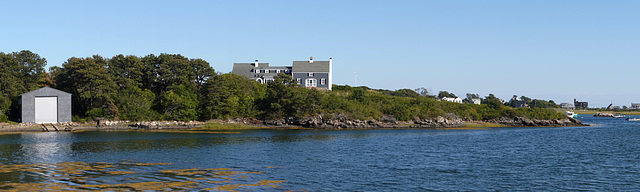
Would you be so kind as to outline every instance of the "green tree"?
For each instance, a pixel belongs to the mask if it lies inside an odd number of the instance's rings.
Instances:
[[[197,114],[198,116],[197,110],[199,102],[198,101],[198,93],[194,87],[190,87],[186,85],[178,85],[180,84],[168,87],[168,91],[163,92],[160,96],[159,108],[163,115],[164,119],[169,120],[178,120],[183,121],[196,120],[198,119]]]
[[[489,107],[493,109],[503,109],[504,106],[501,100],[493,95],[494,94],[489,94],[489,95],[485,97],[486,98],[482,100],[482,104],[486,104]]]
[[[265,117],[274,118],[288,117],[297,115],[295,109],[296,98],[295,90],[298,86],[297,82],[290,75],[282,74],[282,73],[275,76],[273,81],[267,82],[267,89],[265,99],[261,101],[261,107],[265,113]]]
[[[40,87],[39,84],[45,77],[44,67],[46,64],[46,60],[38,55],[30,51],[24,50],[23,51],[6,54],[0,51],[0,121],[3,121],[9,118],[9,117],[14,120],[18,120],[20,113],[17,101],[19,95],[36,89]]]
[[[191,80],[199,87],[200,87],[206,83],[208,79],[216,75],[215,70],[211,68],[209,63],[201,59],[190,59],[190,64],[193,75]]]
[[[117,85],[121,87],[127,87],[132,86],[139,87],[143,85],[144,80],[144,72],[148,69],[139,57],[130,55],[126,56],[121,54],[113,57],[109,60],[108,65],[108,71],[111,76]]]
[[[157,119],[157,113],[152,108],[155,98],[155,94],[148,89],[142,90],[136,86],[122,87],[115,98],[115,104],[119,112],[119,118],[125,120],[131,120],[136,121]]]
[[[431,96],[431,91],[426,88],[422,87],[416,89],[415,90],[413,90],[422,96]]]
[[[439,98],[443,98],[445,97],[452,98],[456,98],[457,96],[455,94],[447,92],[448,91],[440,91],[438,95]]]
[[[117,116],[117,108],[114,108],[113,97],[116,92],[116,85],[107,70],[107,60],[97,54],[89,58],[77,58],[73,57],[67,60],[58,71],[55,72],[55,77],[56,88],[71,93],[73,102],[73,110],[75,114],[80,114],[92,116]]]
[[[17,60],[19,67],[19,72],[16,78],[20,79],[23,87],[27,90],[34,90],[39,88],[38,81],[42,80],[45,76],[45,72],[44,67],[47,63],[46,59],[39,56],[39,55],[27,50],[22,51],[18,52],[11,53]]]
[[[521,96],[520,99],[521,100],[528,104],[531,103],[532,99],[528,97],[524,96]]]
[[[159,94],[167,90],[169,86],[181,84],[181,85],[193,86],[199,88],[205,83],[207,79],[215,75],[215,71],[211,68],[207,62],[201,59],[190,59],[178,54],[162,54],[158,56],[149,55],[142,59],[144,67],[149,69],[147,73],[142,76],[144,76],[143,80],[146,86],[155,92],[154,93]]]
[[[228,74],[218,75],[212,78],[208,79],[205,85],[201,109],[201,119],[205,120],[212,119],[225,119],[241,117],[255,117],[257,113],[256,101],[262,96],[264,91],[259,87],[264,87],[264,85],[248,79],[239,75],[230,73]]]
[[[393,92],[391,95],[395,96],[406,97],[418,97],[421,95],[410,89],[400,89],[398,90]]]

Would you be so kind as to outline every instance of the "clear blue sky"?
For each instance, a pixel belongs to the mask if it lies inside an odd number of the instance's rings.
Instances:
[[[230,73],[233,62],[251,62],[256,59],[276,65],[290,65],[293,60],[305,60],[312,55],[317,61],[334,57],[334,84],[354,86],[354,72],[357,72],[357,85],[391,90],[424,87],[436,92],[444,90],[463,96],[467,93],[477,93],[483,96],[493,93],[500,98],[507,99],[514,95],[571,103],[573,98],[590,102],[590,106],[606,106],[611,102],[620,106],[640,101],[640,90],[637,85],[640,81],[640,1],[597,1],[593,0],[531,1],[400,1],[324,1],[306,0],[284,1],[278,0],[242,1],[238,0],[218,1],[6,1],[1,4],[0,18],[0,52],[30,50],[46,58],[49,66],[58,66],[71,57],[88,57],[96,54],[109,57],[119,54],[143,56],[150,54],[175,53],[191,58],[201,58],[209,62],[213,68],[222,73]]]

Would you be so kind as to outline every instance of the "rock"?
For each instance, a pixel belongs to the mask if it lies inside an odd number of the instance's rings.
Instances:
[[[444,117],[440,116],[439,115],[436,119],[436,123],[445,123],[446,121],[446,119]]]
[[[610,113],[603,113],[597,112],[599,113],[594,114],[594,117],[614,117],[614,114]]]
[[[395,117],[391,116],[384,116],[380,118],[380,122],[381,121],[385,123],[396,123],[397,121],[397,119]]]

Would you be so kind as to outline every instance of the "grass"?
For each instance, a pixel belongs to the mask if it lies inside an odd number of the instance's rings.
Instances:
[[[509,127],[506,125],[495,123],[491,123],[483,122],[481,123],[472,123],[466,124],[464,128],[484,128],[501,127]]]
[[[192,129],[193,130],[211,131],[230,130],[239,130],[256,129],[260,129],[262,128],[252,126],[244,125],[246,124],[232,123],[224,123],[212,122],[208,122],[200,127]]]

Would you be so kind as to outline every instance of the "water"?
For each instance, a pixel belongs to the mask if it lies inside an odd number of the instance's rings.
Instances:
[[[258,130],[227,134],[201,133],[129,132],[28,133],[0,136],[0,189],[19,189],[23,187],[39,187],[56,190],[199,190],[282,191],[288,190],[333,191],[459,191],[534,190],[557,191],[576,190],[599,191],[638,191],[640,187],[640,122],[629,122],[622,119],[598,118],[583,115],[579,117],[582,122],[599,125],[587,127],[459,129],[447,130],[422,129],[330,130]]]

